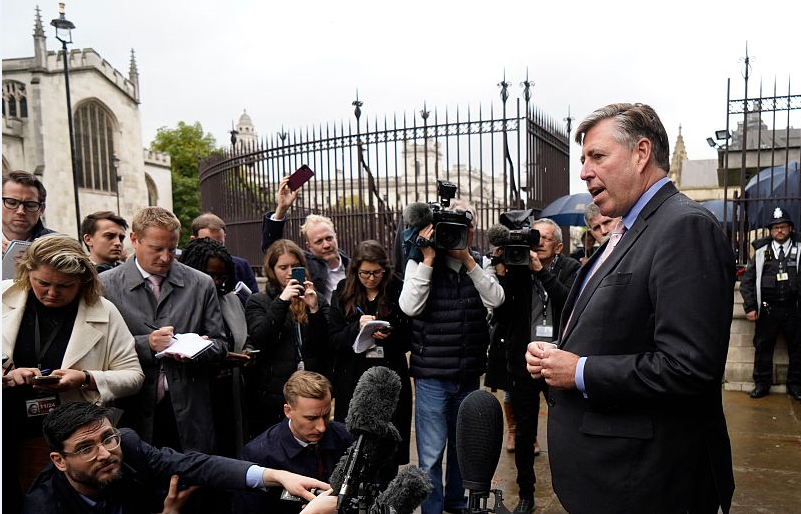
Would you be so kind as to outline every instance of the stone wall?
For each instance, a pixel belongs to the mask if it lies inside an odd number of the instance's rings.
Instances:
[[[743,391],[749,391],[754,387],[752,375],[754,352],[753,342],[754,328],[755,324],[747,320],[743,309],[743,301],[739,291],[740,282],[737,282],[735,291],[733,319],[731,327],[730,342],[724,378],[724,386],[726,390]],[[784,339],[780,338],[776,345],[773,362],[774,366],[774,374],[772,392],[786,392],[786,383],[788,363],[787,348]]]

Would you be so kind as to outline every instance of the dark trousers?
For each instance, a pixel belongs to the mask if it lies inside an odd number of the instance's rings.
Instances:
[[[520,499],[533,500],[536,480],[534,469],[534,443],[537,436],[540,392],[544,393],[547,399],[547,385],[543,379],[534,380],[529,376],[522,377],[508,374],[508,389],[516,425],[515,434],[515,463],[517,470],[517,481]]]
[[[801,385],[801,345],[799,341],[799,312],[794,303],[789,306],[773,305],[767,308],[763,307],[756,322],[754,340],[755,352],[753,377],[756,384],[771,385],[773,374],[773,357],[776,340],[779,334],[783,334],[787,345],[789,357],[789,363],[787,385]]]

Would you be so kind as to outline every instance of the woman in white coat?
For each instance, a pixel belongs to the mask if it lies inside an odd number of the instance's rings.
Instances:
[[[101,296],[102,289],[93,265],[76,240],[62,235],[50,235],[36,239],[18,264],[15,279],[2,282],[3,417],[3,476],[13,478],[18,474],[23,490],[48,460],[49,453],[41,435],[41,419],[59,403],[81,401],[112,405],[115,399],[137,393],[145,379],[134,346],[134,340],[116,307]],[[5,491],[9,491],[4,483],[3,507],[7,507]]]

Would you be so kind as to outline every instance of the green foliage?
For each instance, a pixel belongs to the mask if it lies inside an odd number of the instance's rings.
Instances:
[[[216,143],[213,136],[204,132],[200,122],[190,125],[180,120],[176,128],[161,127],[157,131],[156,137],[150,144],[150,150],[168,153],[171,158],[171,168],[173,195],[173,211],[182,224],[179,246],[184,247],[189,241],[191,221],[200,214],[200,198],[198,176],[198,165],[199,161],[214,152]]]

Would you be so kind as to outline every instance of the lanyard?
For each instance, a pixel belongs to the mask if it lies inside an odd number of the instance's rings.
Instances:
[[[295,339],[296,358],[298,359],[297,370],[302,371],[305,369],[305,364],[303,359],[302,350],[302,340],[300,324],[295,322],[295,328],[296,328],[294,340]]]
[[[41,344],[41,336],[38,309],[36,309],[34,323],[34,338],[35,350],[37,361],[37,367],[41,370],[43,359],[47,353],[64,324],[65,319],[59,320],[54,327],[43,348]]]

